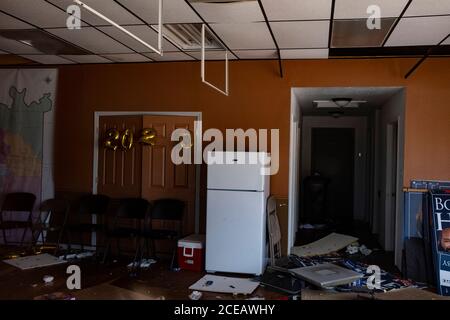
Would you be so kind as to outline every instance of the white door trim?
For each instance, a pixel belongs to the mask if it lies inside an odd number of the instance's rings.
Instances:
[[[198,121],[202,121],[202,112],[165,112],[167,111],[159,112],[133,111],[103,111],[99,112],[94,112],[94,129],[93,152],[93,170],[92,193],[96,195],[98,188],[98,158],[99,147],[98,143],[99,135],[99,118],[102,116],[120,116],[139,115],[146,116],[144,115],[163,116],[177,116],[196,117]],[[198,234],[200,226],[200,181],[201,165],[195,165],[196,177],[195,211],[195,233]],[[202,134],[201,130],[196,130],[195,135],[195,141],[202,142]],[[198,148],[203,148],[200,142],[195,147],[197,152]]]

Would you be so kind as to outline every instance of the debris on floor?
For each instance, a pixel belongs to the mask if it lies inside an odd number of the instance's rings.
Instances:
[[[138,261],[130,263],[126,266],[129,268],[134,268],[138,267],[142,269],[146,269],[150,267],[153,264],[157,263],[157,261],[153,259],[142,259],[140,262],[140,264]]]
[[[290,260],[299,267],[305,267],[319,265],[326,263],[333,263],[341,267],[346,268],[362,275],[361,278],[349,284],[337,286],[333,289],[339,292],[353,292],[359,288],[367,288],[368,279],[374,274],[368,270],[369,265],[359,262],[334,254],[335,255],[327,255],[312,257],[300,257],[292,255],[290,256]],[[383,270],[380,270],[380,279],[379,288],[375,288],[373,292],[387,292],[392,290],[410,287],[417,288],[425,288],[426,286],[412,281],[400,278]]]
[[[353,255],[359,252],[359,244],[357,243],[352,244],[348,245],[346,249],[346,253],[350,255]]]
[[[361,245],[359,249],[359,250],[363,255],[367,256],[371,254],[372,252],[372,250],[368,248],[364,245]]]
[[[346,285],[357,281],[363,277],[363,274],[331,263],[325,263],[307,267],[302,267],[295,269],[289,270],[294,274],[298,276],[308,282],[319,287],[326,289],[342,285]]]
[[[83,259],[87,258],[92,257],[96,254],[95,253],[94,251],[85,251],[83,252],[70,254],[64,255],[59,256],[58,259],[62,261],[68,261],[78,259]]]
[[[322,230],[326,228],[328,226],[325,224],[312,224],[306,223],[308,224],[301,224],[299,228],[301,229],[314,230]]]
[[[244,294],[252,294],[259,285],[259,282],[254,281],[248,278],[239,278],[227,277],[211,275],[206,275],[198,281],[189,287],[190,290],[200,291],[204,291],[221,293]]]
[[[50,275],[45,275],[43,278],[44,283],[46,284],[50,284],[54,281],[54,277]]]
[[[2,261],[8,264],[16,267],[22,270],[26,270],[45,267],[51,266],[63,263],[66,263],[66,261],[61,261],[56,257],[46,253],[45,254],[33,255],[12,259]]]
[[[202,296],[202,293],[198,291],[193,291],[189,296],[190,299],[193,300],[200,300]]]
[[[333,253],[331,252],[336,252],[347,247],[349,245],[353,243],[358,241],[358,238],[342,234],[335,233],[331,233],[325,237],[307,245],[292,248],[291,253],[301,257],[318,256]]]
[[[252,297],[245,300],[255,300],[256,301],[261,300],[265,300],[265,298],[264,297],[256,296],[254,297]]]
[[[280,269],[276,267],[269,266],[261,277],[260,282],[261,286],[274,291],[289,295],[295,295],[299,294],[304,286],[304,282],[289,272],[291,270]]]
[[[359,245],[359,243],[354,243],[348,246],[347,245],[346,252],[347,254],[352,255],[359,253],[364,254],[362,255],[367,256],[371,254],[372,252],[372,250],[368,248],[364,245]]]

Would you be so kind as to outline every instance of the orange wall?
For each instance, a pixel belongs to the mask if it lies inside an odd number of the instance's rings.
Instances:
[[[285,76],[282,80],[279,76],[277,61],[235,61],[230,63],[230,97],[225,97],[200,82],[200,62],[186,62],[143,64],[60,66],[59,93],[56,120],[55,155],[55,179],[57,191],[90,191],[92,183],[93,131],[93,111],[202,111],[204,128],[280,128],[280,172],[270,180],[273,194],[284,197],[288,195],[289,121],[291,87],[362,86],[406,86],[405,168],[404,185],[408,185],[411,178],[450,180],[450,58],[435,58],[427,60],[408,80],[402,78],[417,59],[327,60],[283,61]],[[209,75],[216,71],[214,66],[208,69]],[[222,65],[217,65],[217,74],[222,71]]]

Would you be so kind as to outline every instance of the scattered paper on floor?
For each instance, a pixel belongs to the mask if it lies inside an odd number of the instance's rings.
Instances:
[[[12,259],[2,261],[6,263],[16,267],[22,270],[25,270],[37,268],[50,266],[65,263],[68,261],[60,260],[56,257],[49,254],[41,254],[35,255],[28,256]]]
[[[323,238],[304,246],[294,247],[292,248],[291,253],[301,257],[305,257],[329,254],[340,250],[357,241],[358,241],[358,238],[342,234],[332,233],[327,236]]]
[[[259,282],[252,281],[252,279],[244,278],[236,278],[219,276],[211,275],[206,275],[198,281],[188,288],[191,290],[223,293],[244,294],[251,294],[259,286]]]

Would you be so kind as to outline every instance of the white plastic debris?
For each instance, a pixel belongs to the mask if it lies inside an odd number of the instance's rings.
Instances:
[[[352,255],[358,253],[359,249],[359,244],[357,243],[353,243],[355,244],[349,244],[351,245],[347,246],[346,251],[347,254]]]
[[[347,254],[351,255],[355,254],[359,252],[364,255],[367,256],[371,254],[372,252],[372,250],[368,248],[364,245],[359,245],[359,243],[354,243],[348,246],[347,245],[346,252]]]
[[[72,260],[76,258],[77,256],[77,254],[71,254],[67,255],[63,255],[58,257],[59,260]]]
[[[193,300],[198,300],[202,297],[202,293],[198,291],[193,291],[189,296],[190,299]]]
[[[95,252],[91,251],[86,251],[76,254],[74,254],[62,255],[57,258],[60,260],[67,260],[82,259],[91,257],[95,255]]]
[[[47,284],[49,284],[53,282],[54,281],[54,277],[50,275],[47,275],[43,277],[43,281]]]
[[[133,268],[138,266],[143,269],[149,268],[151,265],[156,263],[157,261],[153,259],[144,259],[139,262],[141,263],[137,262],[133,262],[127,265],[128,268]]]
[[[245,300],[265,300],[265,298],[264,297],[256,296],[254,297],[252,297]]]
[[[363,255],[367,256],[371,254],[372,252],[372,250],[367,248],[365,245],[361,245],[359,248],[359,250]]]

